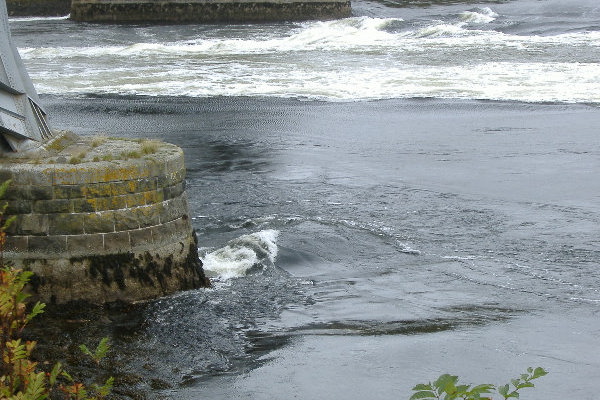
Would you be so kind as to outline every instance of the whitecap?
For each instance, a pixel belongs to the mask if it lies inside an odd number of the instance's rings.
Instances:
[[[469,23],[480,24],[486,24],[491,22],[495,20],[499,15],[493,11],[488,7],[484,7],[486,8],[477,9],[477,11],[467,11],[463,12],[460,16],[461,20]]]
[[[38,16],[16,17],[9,17],[9,22],[36,22],[41,21],[39,22],[49,21],[66,20],[70,18],[70,13],[69,15],[63,16],[54,16],[48,17]]]
[[[241,236],[230,241],[223,247],[208,253],[201,258],[205,272],[211,277],[215,277],[224,280],[244,276],[252,269],[261,269],[274,263],[278,253],[277,240],[279,233],[277,230],[265,230]]]
[[[463,28],[463,24],[453,24],[439,23],[441,24],[432,25],[422,28],[414,32],[414,36],[418,38],[433,38],[450,36],[451,37],[458,37],[472,34],[472,31]]]

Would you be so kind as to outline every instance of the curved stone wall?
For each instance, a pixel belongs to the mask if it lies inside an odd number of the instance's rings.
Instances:
[[[32,284],[37,297],[46,302],[63,303],[75,300],[84,300],[94,303],[104,303],[118,300],[131,301],[153,298],[173,292],[207,285],[197,253],[197,246],[188,215],[188,208],[185,193],[185,168],[182,150],[176,146],[160,142],[151,142],[103,139],[97,144],[71,136],[62,136],[47,146],[50,152],[55,147],[53,156],[35,160],[4,160],[0,166],[0,180],[12,179],[12,183],[5,198],[9,204],[5,214],[17,216],[15,222],[10,225],[3,257],[15,266],[36,272]]]
[[[331,19],[347,17],[351,16],[351,4],[349,0],[233,0],[196,0],[188,1],[174,0],[168,1],[156,0],[73,0],[71,6],[71,14],[70,18],[76,21],[89,22],[131,23],[136,22],[163,23],[234,23],[307,20],[314,19]]]

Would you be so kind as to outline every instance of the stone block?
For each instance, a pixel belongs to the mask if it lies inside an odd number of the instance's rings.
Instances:
[[[55,199],[74,199],[83,197],[82,189],[82,185],[54,185],[53,188],[53,194]]]
[[[129,231],[129,234],[132,247],[145,246],[152,245],[153,243],[152,228],[144,228],[140,229]]]
[[[137,186],[137,180],[129,180],[125,181],[119,181],[111,182],[111,196],[120,196],[125,195],[136,192]]]
[[[181,196],[164,202],[164,210],[161,216],[161,223],[166,223],[180,218],[187,213],[186,204]]]
[[[103,182],[101,183],[94,183],[86,185],[81,185],[81,190],[83,197],[88,198],[100,198],[109,197],[113,196],[112,182],[108,183]]]
[[[7,207],[5,211],[5,215],[11,215],[28,214],[32,212],[33,208],[33,200],[10,200],[5,203],[7,203]]]
[[[175,198],[180,196],[184,193],[185,189],[185,181],[179,183],[172,186],[168,186],[163,188],[164,199],[167,200]]]
[[[111,211],[102,211],[100,212],[91,213],[87,214],[82,214],[83,218],[83,224],[85,234],[100,233],[106,233],[115,232],[115,212]]]
[[[30,200],[49,200],[55,198],[54,193],[54,188],[51,186],[33,185],[30,189]]]
[[[104,234],[85,234],[83,235],[73,235],[67,237],[67,250],[72,256],[78,254],[95,254],[99,251],[102,251],[104,248]]]
[[[51,186],[54,184],[54,180],[55,168],[53,167],[45,167],[41,168],[36,166],[31,172],[29,183],[34,186]]]
[[[136,191],[134,192],[142,192],[153,191],[157,190],[157,179],[154,175],[153,177],[150,177],[142,179],[137,180],[136,185]]]
[[[181,150],[167,158],[165,167],[165,171],[169,173],[174,173],[183,170],[185,171],[183,152]]]
[[[147,205],[156,204],[161,202],[164,201],[164,195],[162,191],[150,191],[148,192],[143,192],[145,203]]]
[[[56,199],[54,200],[38,200],[33,203],[33,212],[42,214],[61,213],[68,213],[72,212],[72,204],[70,200],[66,199]]]
[[[50,235],[76,235],[85,233],[84,228],[84,214],[70,214],[52,214],[48,216],[49,220],[49,226],[48,231]]]
[[[72,209],[74,213],[85,213],[92,212],[96,211],[96,200],[94,199],[86,199],[80,198],[82,199],[75,199],[71,200],[72,205]]]
[[[181,218],[176,220],[165,223],[152,227],[153,234],[156,243],[171,243],[185,238],[190,236],[191,228],[187,222],[186,222]]]
[[[143,174],[139,169],[133,160],[129,160],[118,163],[111,163],[110,166],[98,171],[98,177],[97,182],[104,182],[125,181],[129,180],[138,179],[147,175]]]
[[[135,193],[133,194],[129,194],[125,196],[126,201],[126,205],[128,208],[132,208],[146,205],[146,202],[145,197],[143,193]]]
[[[102,198],[94,198],[96,209],[96,211],[114,210],[126,208],[127,206],[126,200],[126,196],[112,196],[114,197]]]
[[[116,232],[114,233],[108,233],[103,235],[104,239],[104,250],[108,252],[125,252],[131,250],[131,244],[130,239],[129,232]]]
[[[160,224],[161,222],[161,217],[164,212],[164,207],[163,203],[160,203],[141,207],[139,207],[131,210],[135,213],[138,222],[139,220],[140,227],[147,227]]]
[[[14,163],[10,165],[13,183],[20,185],[28,185],[51,186],[53,182],[54,167],[46,167],[35,165],[22,163],[16,164]]]
[[[137,213],[135,211],[128,209],[115,211],[115,231],[124,231],[137,229],[141,228]]]
[[[158,187],[159,187],[163,188],[168,186],[172,186],[183,181],[185,177],[185,170],[179,170],[174,172],[163,175],[158,177]]]
[[[49,216],[45,214],[28,214],[20,216],[18,222],[14,224],[18,227],[19,234],[24,235],[47,235],[49,232]]]
[[[31,185],[17,185],[13,183],[7,188],[2,200],[25,200],[23,199],[30,200],[31,198]]]
[[[8,252],[16,252],[23,253],[28,250],[28,236],[7,236],[6,241],[4,246],[4,250]]]
[[[88,183],[88,172],[87,168],[81,167],[60,166],[59,168],[58,165],[54,171],[54,185],[74,185],[79,184]]]
[[[32,236],[28,238],[28,248],[29,252],[44,253],[48,254],[65,252],[67,247],[67,239],[65,235],[60,236]]]

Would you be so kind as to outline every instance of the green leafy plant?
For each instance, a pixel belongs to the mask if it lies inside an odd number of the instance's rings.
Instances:
[[[458,383],[459,379],[457,376],[446,374],[441,375],[438,379],[433,382],[417,385],[412,389],[415,393],[410,398],[410,400],[453,400],[457,399],[470,400],[490,400],[493,398],[486,395],[496,392],[505,400],[512,398],[519,398],[520,394],[519,389],[534,387],[534,385],[531,381],[546,375],[547,371],[540,367],[534,368],[527,368],[527,373],[521,374],[519,378],[512,379],[510,384],[498,386],[492,384],[468,385]]]
[[[94,362],[99,365],[101,360],[106,357],[109,347],[108,338],[104,337],[106,338],[102,338],[96,349],[92,352],[87,346],[83,344],[79,346],[80,350],[85,354],[91,357]]]
[[[38,369],[38,362],[32,361],[32,353],[36,345],[36,341],[23,341],[20,336],[28,323],[35,317],[44,312],[45,304],[38,302],[28,311],[26,302],[30,295],[26,293],[25,287],[34,273],[11,268],[3,262],[2,257],[6,236],[6,229],[14,219],[10,218],[0,225],[0,400],[43,400],[51,396],[55,399],[84,400],[100,400],[105,398],[111,391],[113,384],[113,378],[109,378],[104,384],[87,387],[81,383],[75,381],[62,367],[61,363],[56,363],[49,373]],[[103,339],[93,353],[86,348],[94,360],[98,365],[108,350],[108,339]],[[10,182],[0,183],[0,197],[4,195]],[[4,220],[4,213],[6,209],[6,203],[0,207],[0,221]]]

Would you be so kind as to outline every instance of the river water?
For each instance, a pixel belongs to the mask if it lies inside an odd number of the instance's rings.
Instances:
[[[438,1],[353,2],[354,17],[337,21],[248,25],[120,26],[73,23],[66,18],[12,19],[13,36],[55,128],[90,134],[159,138],[180,145],[186,153],[188,198],[205,268],[215,284],[213,289],[186,292],[148,304],[133,335],[113,332],[123,369],[158,380],[149,396],[178,399],[386,399],[409,398],[411,386],[451,371],[469,382],[505,383],[531,366],[543,366],[551,372],[521,397],[529,399],[594,399],[600,370],[600,140],[600,7],[595,0]]]

